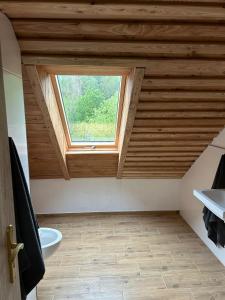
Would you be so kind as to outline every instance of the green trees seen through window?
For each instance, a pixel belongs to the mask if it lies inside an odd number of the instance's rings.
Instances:
[[[116,127],[117,123],[118,107],[119,96],[120,92],[121,76],[91,76],[69,75],[58,75],[57,77],[60,89],[65,112],[72,142],[111,142],[115,141]]]

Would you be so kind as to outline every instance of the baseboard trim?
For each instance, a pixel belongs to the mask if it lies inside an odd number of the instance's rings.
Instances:
[[[50,213],[44,214],[37,214],[37,217],[44,217],[42,216],[49,217],[53,217],[78,216],[82,216],[101,215],[133,215],[131,214],[138,215],[160,215],[158,214],[165,215],[179,215],[180,212],[177,210],[172,210],[170,211],[125,211],[107,212],[82,212],[64,213],[54,213],[48,214]]]

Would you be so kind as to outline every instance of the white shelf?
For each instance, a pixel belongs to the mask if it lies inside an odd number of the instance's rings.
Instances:
[[[193,191],[193,195],[197,198],[212,212],[218,217],[224,221],[225,221],[225,189],[211,189],[207,190],[195,190]]]

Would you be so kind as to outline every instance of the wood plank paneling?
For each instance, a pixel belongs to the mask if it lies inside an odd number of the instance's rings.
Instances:
[[[38,71],[38,75],[40,82],[48,111],[48,116],[45,117],[51,122],[46,122],[49,128],[50,135],[53,145],[56,150],[56,152],[65,180],[70,178],[67,167],[66,162],[66,152],[68,147],[62,121],[61,118],[56,97],[54,91],[53,86],[50,75],[40,68],[36,71]],[[55,130],[53,133],[51,129]]]
[[[103,68],[117,67],[131,69],[138,68],[145,69],[139,96],[129,110],[124,110],[129,131],[125,132],[124,144],[120,143],[119,148],[120,156],[119,171],[120,177],[131,178],[181,178],[193,162],[225,125],[225,19],[224,0],[142,0],[138,2],[134,0],[120,0],[98,0],[91,2],[87,0],[73,1],[1,1],[0,7],[11,19],[22,50],[22,59],[25,64],[47,65],[49,69],[55,69],[59,64],[65,71],[72,67],[85,66]],[[32,163],[38,175],[38,166],[44,167],[44,162],[40,161],[40,153],[46,153],[45,161],[55,161],[41,112],[37,106],[32,90],[25,79],[24,86],[26,91],[28,139],[33,141],[30,146]],[[119,159],[106,154],[71,153],[66,155],[71,177],[100,176],[115,176]],[[34,147],[38,145],[40,135],[44,146],[39,151]],[[123,125],[121,137],[127,127]]]
[[[184,173],[187,171],[187,167],[183,166],[156,166],[148,167],[150,166],[145,166],[139,167],[141,166],[127,167],[125,165],[123,170],[128,172],[132,172],[132,171],[137,173],[138,172],[145,172],[145,173],[149,172],[153,174],[154,173],[162,174],[164,173],[165,175],[165,172],[169,174],[170,173],[174,174],[175,173]]]
[[[186,152],[190,152],[190,153],[194,151],[198,152],[202,152],[205,148],[205,146],[204,145],[200,146],[196,146],[190,145],[191,146],[177,145],[173,146],[169,145],[161,145],[159,146],[140,146],[142,147],[134,146],[129,146],[128,153],[132,153],[132,155],[135,155],[135,153],[138,155],[142,155],[142,154],[146,156],[155,155],[171,155],[174,153],[179,153],[179,155]]]
[[[49,136],[49,129],[44,120],[40,108],[34,95],[33,90],[28,79],[25,68],[23,69],[24,87],[26,117],[28,141],[29,160],[30,170],[30,175],[32,179],[62,178],[63,176],[52,142]],[[115,177],[117,172],[118,160],[118,153],[110,154],[104,153],[98,153],[94,154],[88,150],[86,154],[81,153],[79,154],[68,156],[67,160],[69,172],[71,177],[99,177],[103,176],[108,177]],[[35,112],[39,112],[40,123],[39,121],[28,118]]]
[[[162,111],[138,111],[136,114],[136,118],[139,119],[174,119],[178,118],[191,119],[198,119],[211,118],[215,119],[216,118],[222,118],[224,121],[225,116],[225,112],[223,111],[196,111],[169,111],[163,111],[163,107],[162,106]]]
[[[206,118],[198,119],[199,118],[193,119],[183,119],[179,118],[171,119],[173,118],[169,119],[136,119],[134,123],[135,128],[136,127],[142,127],[144,126],[148,128],[151,127],[156,127],[158,128],[160,126],[164,128],[165,127],[195,127],[200,126],[205,127],[210,126],[214,127],[215,126],[221,126],[221,128],[223,128],[225,123],[224,118],[219,119],[215,118],[210,119]]]
[[[144,69],[137,68],[128,76],[126,84],[124,99],[124,108],[121,127],[120,139],[119,152],[120,152],[119,159],[117,177],[120,179],[123,168],[126,156],[127,151],[129,144],[132,131],[139,99],[142,83],[144,76]]]
[[[142,159],[149,160],[155,160],[156,158],[159,160],[174,160],[178,159],[179,160],[186,159],[190,159],[198,157],[201,153],[201,151],[199,151],[193,152],[195,151],[189,152],[179,152],[179,149],[175,148],[177,149],[173,150],[175,152],[163,151],[162,152],[162,147],[158,149],[161,150],[161,152],[157,152],[157,149],[154,149],[156,150],[152,152],[148,151],[144,152],[145,151],[140,152],[136,151],[138,152],[132,152],[132,150],[127,153],[126,161],[135,160],[144,160]]]
[[[180,58],[206,58],[225,59],[225,44],[193,43],[170,43],[162,42],[164,43],[156,42],[118,42],[90,41],[53,40],[27,39],[20,39],[19,43],[22,53],[54,54],[71,55],[88,55],[128,57],[127,56],[141,57]]]
[[[162,174],[146,173],[141,174],[139,173],[136,174],[124,173],[123,178],[126,179],[158,179],[178,179],[183,177],[185,173],[179,174],[180,173],[175,174],[171,174],[167,175],[168,174]]]
[[[174,168],[181,167],[189,167],[191,166],[193,161],[172,161],[163,161],[157,160],[155,161],[131,161],[133,162],[127,161],[124,165],[124,169],[126,169],[128,167],[134,167],[138,169],[140,167],[146,167],[153,168],[153,170],[156,166],[157,168],[164,167],[176,167]]]
[[[22,59],[24,64],[46,65],[52,64],[53,65],[72,65],[115,66],[137,67],[141,67],[145,68],[145,76],[170,77],[168,76],[175,77],[191,77],[189,76],[198,77],[200,76],[205,77],[215,77],[224,78],[225,70],[225,60],[202,60],[194,59],[190,60],[186,59],[158,59],[126,58],[120,58],[106,57],[108,58],[100,57],[90,57],[57,55],[33,54],[27,55],[22,55]]]
[[[85,19],[132,20],[176,21],[181,21],[185,20],[191,22],[224,22],[225,12],[221,7],[199,6],[195,6],[185,5],[166,5],[152,4],[144,5],[132,4],[128,5],[118,4],[112,4],[108,5],[98,4],[92,5],[92,3],[88,4],[77,3],[65,1],[61,2],[55,1],[36,2],[30,1],[1,1],[0,5],[0,9],[11,18],[42,18],[47,19],[51,18],[58,19]]]
[[[188,102],[198,102],[200,101],[211,102],[215,101],[216,102],[222,101],[223,102],[225,98],[225,93],[223,92],[213,91],[215,92],[209,91],[192,91],[191,85],[188,91],[173,91],[163,90],[163,88],[159,91],[142,91],[140,95],[140,101],[148,101],[167,102],[165,101],[172,102],[183,102],[181,101]],[[177,89],[179,89],[179,86],[177,86]]]
[[[133,155],[135,156],[128,156],[127,154],[126,162],[146,162],[166,162],[166,161],[173,162],[177,161],[182,162],[184,161],[185,162],[189,161],[192,162],[199,156],[195,155],[197,156],[181,156],[180,158],[176,152],[176,157],[174,157],[168,156],[170,157],[165,156],[165,152],[162,157],[155,155],[156,156],[151,156],[147,157],[139,156]]]
[[[209,143],[207,138],[204,140],[184,140],[186,139],[180,140],[166,140],[162,141],[158,140],[148,141],[149,140],[139,141],[131,140],[129,144],[131,146],[140,146],[138,147],[145,146],[167,146],[182,146],[180,147],[187,146],[205,146]]]
[[[58,109],[53,90],[51,87],[51,82],[48,75],[41,73],[38,74],[38,72],[35,66],[27,66],[26,69],[32,88],[45,123],[48,128],[48,132],[46,135],[46,141],[49,142],[49,137],[55,150],[56,155],[60,165],[62,173],[65,179],[69,179],[69,175],[66,164],[65,159],[66,143],[63,129],[60,121]],[[42,131],[41,132],[37,132],[37,136],[32,135],[32,137],[36,142],[45,140]]]
[[[43,141],[42,137],[43,133],[49,135],[48,130],[41,113],[38,120],[33,118],[32,113],[33,110],[37,110],[41,111],[36,101],[36,97],[34,96],[32,88],[26,72],[26,68],[23,68],[24,97],[24,98],[27,133],[28,145],[28,150],[29,166],[30,176],[32,179],[49,178],[62,178],[63,176],[60,168],[59,163],[57,158],[49,136],[47,141]],[[37,139],[37,135],[39,132],[40,129],[42,134],[39,134],[39,139]],[[49,155],[51,155],[51,160],[48,159]]]
[[[133,133],[209,133],[211,132],[215,134],[219,132],[221,129],[222,128],[218,126],[212,127],[207,126],[205,127],[157,127],[133,127]]]
[[[118,162],[118,158],[119,154],[117,153],[103,153],[105,154],[97,153],[79,153],[81,154],[73,153],[69,153],[66,155],[68,168],[71,177],[115,177],[117,173]]]
[[[142,84],[143,96],[147,93],[143,91],[148,90],[152,91],[148,94],[154,94],[154,90],[163,91],[161,90],[185,91],[185,94],[189,95],[193,94],[190,98],[194,97],[198,93],[189,91],[215,91],[211,93],[212,97],[216,96],[213,94],[218,94],[218,91],[225,91],[225,78],[188,78],[161,78],[145,77]],[[202,92],[203,97],[206,97],[207,93]],[[224,93],[222,97],[225,97]],[[182,99],[182,97],[179,98]],[[176,91],[175,94],[176,96]]]
[[[202,133],[195,134],[197,133],[133,133],[131,136],[131,140],[136,141],[147,141],[166,140],[170,140],[168,141],[177,140],[206,140],[211,139],[214,137],[214,133],[208,134],[204,133],[200,134]]]
[[[223,83],[224,79],[220,78],[217,84],[215,79],[209,78],[209,87],[206,86],[207,78],[168,78],[152,78],[147,75],[143,80],[141,93],[137,108],[134,124],[126,157],[124,163],[124,167],[122,173],[122,177],[127,178],[163,178],[181,178],[198,157],[200,153],[210,142],[213,138],[224,126],[225,109],[225,94],[222,92],[224,88]]]
[[[225,24],[210,24],[184,23],[177,23],[165,22],[157,23],[142,21],[137,22],[116,21],[104,20],[100,21],[90,20],[64,20],[50,19],[46,20],[28,19],[12,19],[12,23],[16,33],[19,38],[33,38],[64,39],[75,39],[80,40],[84,39],[95,40],[120,40],[124,41],[128,40],[137,41],[148,41],[152,40],[157,41],[171,41],[210,42],[225,42]]]
[[[139,110],[142,111],[155,111],[162,110],[162,109],[166,111],[201,111],[199,112],[211,110],[212,111],[225,111],[225,102],[174,102],[168,102],[164,103],[156,101],[155,102],[151,101],[147,102],[140,102],[139,105]]]

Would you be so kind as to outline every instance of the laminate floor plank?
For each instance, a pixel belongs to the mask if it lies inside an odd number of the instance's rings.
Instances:
[[[116,214],[94,214],[51,216],[39,216],[40,226],[57,228],[63,233],[63,239],[58,249],[46,262],[46,273],[38,288],[38,300],[63,300],[67,299],[92,300],[215,300],[225,300],[225,269],[198,237],[177,213],[124,213]]]

